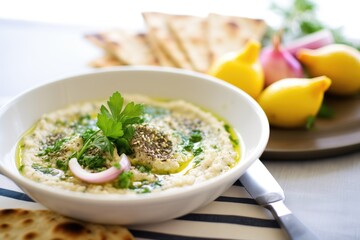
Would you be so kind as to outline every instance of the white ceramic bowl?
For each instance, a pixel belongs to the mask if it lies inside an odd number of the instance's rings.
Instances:
[[[169,68],[143,67],[123,67],[92,72],[62,79],[37,87],[18,96],[0,109],[0,171],[10,178],[32,198],[50,209],[67,216],[92,222],[116,224],[134,224],[158,222],[181,216],[190,212],[214,200],[233,184],[262,153],[266,146],[269,135],[269,125],[265,114],[255,101],[245,93],[229,84],[209,76],[188,71]],[[142,194],[133,196],[121,195],[100,195],[66,191],[52,188],[46,185],[29,180],[21,175],[16,166],[14,148],[24,132],[30,128],[42,114],[59,109],[71,103],[85,100],[106,99],[116,90],[125,93],[137,93],[157,97],[186,100],[210,110],[224,118],[233,126],[240,135],[242,142],[241,148],[242,156],[239,164],[224,174],[204,182],[190,186],[156,193]]]

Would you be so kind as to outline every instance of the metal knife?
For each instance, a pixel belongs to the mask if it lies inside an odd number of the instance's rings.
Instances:
[[[283,201],[285,200],[284,192],[281,187],[260,160],[256,160],[240,178],[242,184],[252,197],[256,200],[258,204],[270,210],[273,215],[280,225],[287,233],[292,240],[313,240],[320,239],[300,221],[286,206]]]

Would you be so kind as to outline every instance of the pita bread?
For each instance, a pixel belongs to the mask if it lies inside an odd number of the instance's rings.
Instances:
[[[125,65],[125,64],[121,62],[116,58],[112,56],[108,55],[104,55],[106,56],[103,56],[90,62],[89,65],[90,66],[96,68],[102,68],[107,67],[118,66]]]
[[[266,30],[266,25],[264,21],[259,19],[254,19],[235,16],[225,16],[217,14],[208,14],[208,38],[212,61],[229,52],[234,51],[238,51],[243,48],[247,41],[251,39],[254,40],[261,41],[262,38]]]
[[[148,43],[147,39],[146,34],[142,33],[132,33],[121,30],[115,30],[92,35],[88,35],[86,38],[96,45],[101,47],[109,55],[115,56],[119,61],[127,65],[158,65],[158,61],[152,52]]]
[[[95,33],[93,34],[86,34],[85,37],[87,40],[104,51],[106,55],[113,55],[110,50],[107,46],[107,42],[102,33]]]
[[[53,239],[62,240],[66,240],[70,239],[74,240],[79,239],[93,240],[102,239],[130,240],[134,239],[130,232],[125,227],[119,226],[112,226],[88,223],[75,220],[68,218],[47,210],[35,210],[13,209],[4,209],[0,211],[0,239],[5,240],[27,239],[46,240]]]
[[[172,33],[175,37],[180,47],[184,52],[192,65],[196,71],[203,72],[207,72],[209,67],[210,53],[207,41],[207,22],[205,18],[194,16],[185,16],[187,15],[179,16],[174,15],[168,17],[169,25],[170,29]]]
[[[168,17],[171,15],[161,13],[151,12],[146,12],[142,14],[148,29],[148,33],[151,37],[152,41],[152,46],[157,52],[161,56],[161,65],[164,65],[163,61],[165,60],[165,65],[170,64],[167,62],[172,62],[174,66],[186,69],[193,69],[191,65],[187,59],[185,55],[180,48],[176,40],[170,31],[168,25]],[[166,57],[170,61],[166,62]],[[159,52],[162,51],[162,53]]]
[[[157,58],[160,66],[172,67],[176,66],[174,64],[166,55],[160,48],[156,40],[152,34],[149,34],[148,37],[149,44],[153,55]]]

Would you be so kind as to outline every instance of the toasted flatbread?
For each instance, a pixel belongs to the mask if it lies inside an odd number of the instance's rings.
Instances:
[[[168,23],[168,17],[171,15],[161,13],[153,12],[145,12],[141,15],[143,15],[144,21],[147,27],[151,39],[152,48],[157,50],[155,51],[159,54],[159,58],[162,66],[163,65],[169,66],[173,65],[176,67],[187,69],[193,69],[186,56],[180,48],[176,40],[172,34],[169,28]]]
[[[213,60],[217,59],[228,52],[241,50],[244,46],[250,39],[254,40],[261,41],[262,38],[266,30],[266,25],[264,21],[259,19],[254,19],[235,16],[226,16],[212,13],[208,15],[208,38],[212,61]]]
[[[207,41],[207,22],[205,18],[201,17],[185,15],[173,15],[168,17],[168,21],[170,29],[178,42],[179,46],[184,52],[187,57],[195,70],[201,72],[207,72],[209,67],[210,59],[210,54],[209,47]]]
[[[87,40],[104,51],[106,55],[110,56],[114,56],[115,57],[108,47],[107,41],[105,37],[104,38],[103,33],[95,33],[91,34],[86,34],[85,37]]]
[[[68,218],[47,210],[35,210],[13,209],[4,209],[0,211],[0,239],[5,240],[28,239],[44,240],[55,239],[60,240],[77,239],[81,240],[85,239],[90,240],[105,239],[109,240],[113,239],[120,240],[120,239],[127,240],[135,239],[126,227],[120,226],[112,226],[88,223]]]
[[[90,62],[89,65],[90,66],[96,68],[100,68],[116,66],[126,65],[119,60],[113,56],[109,55],[105,55],[101,57]]]
[[[86,38],[94,44],[100,47],[105,50],[106,54],[112,56],[116,57],[119,61],[127,65],[158,65],[158,61],[156,57],[151,50],[145,33],[132,33],[121,30],[114,30],[112,31],[104,32],[92,35],[87,35]]]

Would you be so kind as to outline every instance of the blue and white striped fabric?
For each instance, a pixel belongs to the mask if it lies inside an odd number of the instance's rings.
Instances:
[[[237,182],[221,196],[207,206],[197,210],[192,213],[176,219],[161,223],[137,226],[130,226],[129,228],[133,235],[138,239],[178,240],[231,239],[253,240],[257,239],[276,240],[288,239],[269,212],[258,205],[249,195],[239,182]],[[25,194],[11,180],[0,174],[0,208],[4,209],[11,208],[40,209],[45,209],[42,205],[35,202]]]

